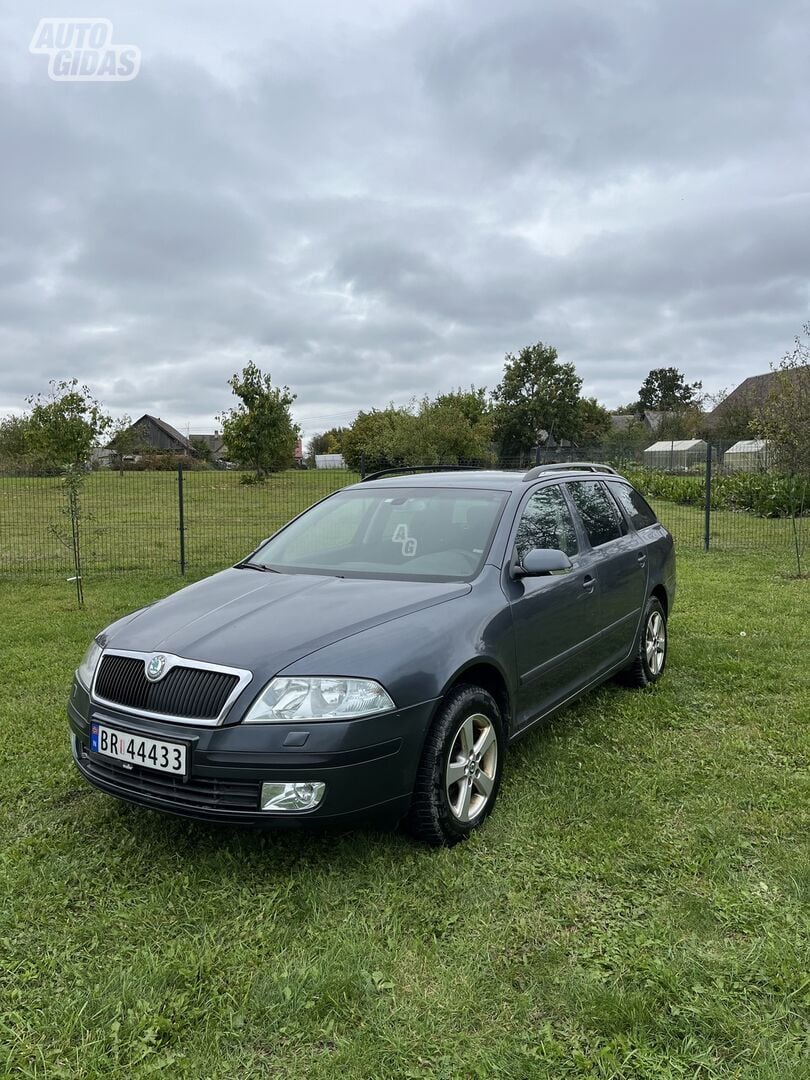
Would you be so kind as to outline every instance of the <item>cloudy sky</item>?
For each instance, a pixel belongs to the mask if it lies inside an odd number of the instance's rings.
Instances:
[[[28,52],[42,9],[22,0],[0,22],[0,415],[55,378],[77,375],[116,413],[154,412],[183,430],[212,430],[215,414],[230,403],[226,379],[251,358],[297,392],[296,416],[307,433],[350,420],[357,410],[472,383],[494,386],[506,352],[541,339],[575,363],[588,392],[612,407],[633,398],[649,368],[673,364],[714,392],[778,361],[807,317],[810,291],[810,24],[807,0],[616,0],[344,0],[281,0],[94,2],[89,8],[113,21],[114,40],[141,48],[142,70],[130,83],[52,82],[46,57]]]

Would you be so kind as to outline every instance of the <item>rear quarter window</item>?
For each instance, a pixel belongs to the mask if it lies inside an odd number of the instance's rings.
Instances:
[[[590,543],[595,548],[629,533],[629,527],[601,481],[583,481],[570,481],[567,486],[586,532]]]
[[[636,529],[639,530],[658,523],[657,516],[641,494],[630,485],[625,483],[609,482],[608,486],[619,504],[627,515]]]

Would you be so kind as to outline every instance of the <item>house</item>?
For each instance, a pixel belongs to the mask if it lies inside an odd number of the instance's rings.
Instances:
[[[739,416],[743,426],[747,426],[747,418],[754,416],[764,406],[773,387],[777,375],[774,371],[747,378],[731,392],[706,416],[705,421],[708,430],[715,431],[725,422]]]
[[[226,456],[223,438],[219,431],[216,431],[212,434],[191,434],[189,438],[192,446],[202,443],[208,448],[209,454],[209,460],[213,462],[223,460]]]
[[[133,432],[137,433],[137,446],[140,451],[165,452],[186,455],[191,455],[193,450],[190,440],[162,419],[145,413],[128,428],[126,433]]]
[[[611,413],[610,416],[613,433],[625,433],[633,424],[640,424],[650,432],[654,433],[658,431],[664,418],[668,415],[665,411],[645,410],[640,413]]]
[[[707,446],[706,441],[699,439],[684,439],[680,440],[665,440],[654,443],[643,452],[643,463],[645,467],[669,471],[683,471],[706,462]]]

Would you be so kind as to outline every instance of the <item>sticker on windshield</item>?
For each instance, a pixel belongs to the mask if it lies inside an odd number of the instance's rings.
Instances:
[[[392,538],[392,542],[401,544],[402,548],[402,555],[410,557],[416,555],[417,549],[417,539],[409,535],[407,524],[401,522],[395,529]]]

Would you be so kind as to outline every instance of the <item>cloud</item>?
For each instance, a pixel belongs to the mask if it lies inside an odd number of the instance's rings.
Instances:
[[[130,84],[54,84],[27,47],[35,21],[18,9],[1,21],[0,139],[6,151],[0,184],[0,412],[19,407],[49,379],[77,375],[117,412],[152,412],[202,431],[229,402],[228,377],[251,358],[298,393],[296,411],[308,431],[349,420],[357,409],[499,378],[504,354],[541,338],[578,366],[587,390],[612,405],[631,399],[650,367],[672,363],[711,389],[733,385],[779,358],[807,316],[810,162],[806,119],[808,26],[800,3],[626,4],[456,0],[443,4],[243,4],[226,14],[216,4],[159,6],[151,0],[144,6],[106,5],[118,37],[142,47],[142,73]]]

